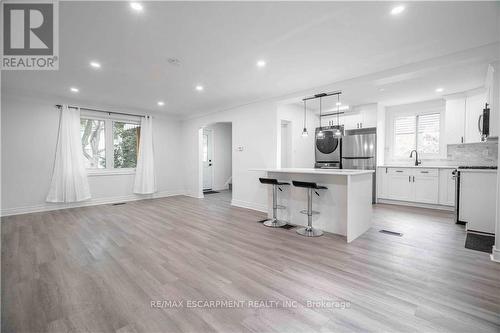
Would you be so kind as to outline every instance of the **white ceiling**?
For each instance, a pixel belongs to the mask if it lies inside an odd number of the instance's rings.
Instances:
[[[435,85],[449,86],[453,83],[464,82],[469,86],[478,81],[489,55],[475,60],[457,58],[455,54],[499,41],[498,26],[499,2],[408,2],[402,15],[390,16],[390,10],[395,3],[378,2],[143,2],[144,12],[132,12],[128,2],[60,2],[60,71],[7,71],[2,73],[2,88],[5,94],[15,90],[64,98],[70,97],[85,102],[169,113],[185,117],[225,109],[263,99],[285,95],[372,73],[385,73],[380,77],[368,77],[371,90],[375,81],[377,94],[362,93],[360,81],[352,87],[353,102],[373,102],[381,96],[378,86],[386,86],[386,94],[401,90],[384,99],[394,101],[408,99],[408,94],[419,95],[425,83],[433,90]],[[427,61],[445,55],[458,59],[452,64]],[[98,60],[103,67],[96,71],[88,66],[91,60]],[[260,69],[254,65],[259,58],[267,60],[267,67]],[[168,57],[179,58],[180,66],[168,64]],[[206,89],[201,93],[194,90],[196,84],[202,84]],[[71,94],[69,86],[79,87],[80,93]],[[155,104],[161,99],[167,104],[161,108]]]

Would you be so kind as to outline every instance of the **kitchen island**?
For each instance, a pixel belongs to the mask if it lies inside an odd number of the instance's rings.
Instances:
[[[282,168],[278,169],[264,169],[254,170],[264,172],[263,177],[275,178],[281,181],[289,182],[291,186],[281,186],[283,191],[279,192],[278,204],[287,207],[278,211],[278,218],[294,225],[307,225],[307,216],[299,212],[307,207],[307,194],[304,188],[295,187],[291,184],[292,180],[309,182],[313,182],[327,187],[327,190],[318,190],[319,196],[313,195],[313,211],[319,211],[319,215],[313,215],[313,227],[328,232],[345,236],[348,242],[353,241],[369,229],[372,223],[372,178],[373,170],[327,169],[305,168]],[[268,197],[268,214],[272,217],[272,192],[269,188]]]

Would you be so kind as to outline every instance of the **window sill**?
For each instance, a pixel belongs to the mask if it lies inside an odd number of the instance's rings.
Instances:
[[[135,168],[126,168],[122,169],[96,169],[98,170],[92,169],[87,169],[87,173],[89,177],[97,176],[101,176],[122,175],[128,175],[135,174],[136,170]]]

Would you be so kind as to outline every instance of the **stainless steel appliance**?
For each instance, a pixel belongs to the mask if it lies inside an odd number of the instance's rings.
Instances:
[[[488,103],[486,103],[482,113],[479,117],[478,122],[478,129],[481,135],[481,141],[486,141],[490,133],[489,130],[490,124],[489,126],[490,114],[490,110],[488,106]]]
[[[359,169],[376,170],[376,128],[364,128],[362,129],[346,130],[343,138],[342,139],[342,168],[347,169]],[[372,202],[376,203],[376,172],[373,173],[372,192]]]
[[[341,168],[341,148],[342,136],[338,135],[337,131],[343,132],[343,126],[328,126],[324,127],[318,127],[315,131],[315,168]]]

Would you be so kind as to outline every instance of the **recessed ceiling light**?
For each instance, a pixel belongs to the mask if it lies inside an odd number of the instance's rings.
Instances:
[[[442,88],[437,88],[435,91],[438,93],[442,92],[445,90]]]
[[[257,61],[256,65],[261,68],[266,66],[266,61],[262,60],[258,60],[260,61]]]
[[[391,10],[391,14],[394,15],[398,15],[402,13],[405,9],[405,6],[401,5],[395,7]]]
[[[95,61],[91,61],[90,64],[91,67],[96,68],[101,68],[101,64]]]
[[[70,90],[71,92],[75,93],[79,92],[79,89],[75,87],[71,87]]]
[[[166,104],[162,101],[158,101],[157,104],[159,106],[163,106]]]
[[[203,91],[204,89],[204,87],[200,85],[198,85],[194,88],[198,91]]]
[[[131,8],[136,11],[141,12],[143,9],[143,7],[141,3],[135,2],[131,2],[130,5]]]

